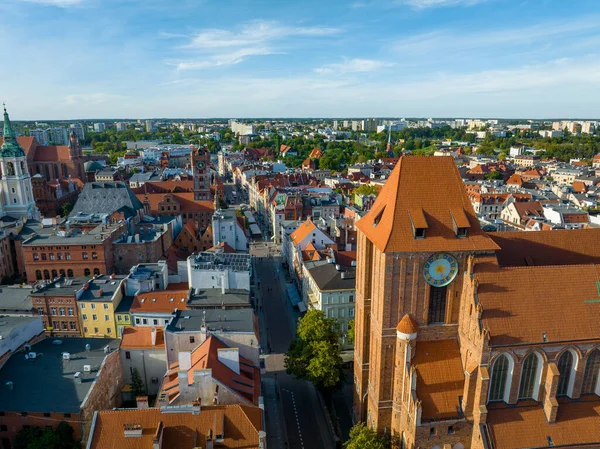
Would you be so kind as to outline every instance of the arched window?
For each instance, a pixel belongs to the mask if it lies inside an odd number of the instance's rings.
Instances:
[[[50,180],[50,172],[49,165],[47,164],[44,165],[45,170],[46,180]]]
[[[94,275],[100,275],[100,271],[99,268],[94,268]]]
[[[84,276],[90,276],[90,270],[89,268],[85,268],[84,272]]]
[[[57,260],[62,260],[63,256],[62,258],[62,254],[63,253],[59,252],[57,254]]]
[[[527,356],[523,362],[518,399],[532,399],[537,400],[539,388],[541,365],[538,354],[533,352]]]
[[[35,275],[36,273],[36,280],[42,280],[42,274],[41,270],[36,270]]]
[[[20,164],[21,170],[21,174],[26,174],[25,162],[23,161],[21,161]]]
[[[490,385],[489,402],[500,401],[508,402],[508,396],[509,396],[513,362],[506,354],[501,354],[495,361],[492,368],[492,372]]]
[[[68,178],[68,172],[66,164],[63,163],[62,166],[63,177]]]
[[[428,324],[439,323],[444,323],[445,321],[446,304],[447,292],[447,287],[433,287],[433,285],[430,289],[430,295]]]
[[[569,394],[569,392],[573,368],[573,355],[570,350],[566,350],[560,357],[557,364],[560,375],[559,378],[557,392],[557,396],[565,396]]]
[[[67,272],[68,277],[71,277],[69,278],[73,277],[73,271],[72,269],[68,269]]]
[[[48,270],[44,270],[44,279],[49,280],[50,278],[50,272]]]
[[[595,349],[588,357],[584,374],[582,389],[582,394],[596,394],[600,395],[600,385],[599,381],[600,367],[600,349]]]
[[[15,168],[13,163],[12,162],[8,162],[7,167],[7,175],[10,176],[14,176],[15,174]]]
[[[60,276],[64,278],[65,276],[66,278],[66,274],[64,269],[60,269],[59,272]]]
[[[54,178],[57,179],[60,177],[59,172],[59,170],[58,165],[54,164],[53,166],[54,170],[54,176],[55,174]]]
[[[52,279],[54,279],[58,277],[58,274],[56,269],[53,269],[52,272]]]

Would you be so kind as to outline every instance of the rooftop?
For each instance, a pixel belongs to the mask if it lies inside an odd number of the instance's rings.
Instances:
[[[320,260],[318,261],[309,261],[305,262],[305,266],[318,287],[320,291],[354,290],[356,283],[355,268],[328,263],[326,260]],[[341,268],[338,271],[337,267]]]
[[[27,324],[34,321],[40,321],[41,324],[41,318],[37,316],[8,316],[0,315],[0,340],[5,338],[15,329],[19,327]],[[1,357],[4,354],[0,354]]]
[[[124,182],[91,182],[85,184],[71,213],[70,216],[75,216],[81,213],[91,214],[96,213],[106,213],[111,214],[115,212],[123,212],[126,218],[136,215],[138,210],[144,209],[140,201]]]
[[[199,332],[205,321],[208,330],[218,331],[221,329],[226,332],[255,333],[255,318],[253,310],[248,307],[243,309],[232,309],[228,310],[214,309],[198,310],[178,310],[170,324],[167,326],[166,331],[171,332]]]
[[[140,349],[144,348],[147,349],[164,349],[165,345],[164,336],[164,331],[162,327],[141,327],[127,326],[123,328],[121,344],[121,349]],[[152,344],[152,336],[153,328],[156,333],[155,344]]]
[[[0,387],[2,391],[0,405],[0,411],[77,413],[84,399],[92,387],[100,366],[106,355],[103,349],[108,345],[113,351],[118,348],[120,340],[96,338],[75,338],[55,339],[47,338],[32,346],[32,351],[37,354],[35,359],[26,360],[23,353],[18,352],[12,355],[0,371]],[[81,372],[84,380],[80,383],[76,382],[74,376],[75,372]],[[84,375],[84,365],[91,365],[92,370],[91,374]],[[5,385],[10,381],[14,383],[14,388],[11,392]],[[70,353],[70,361],[63,360],[63,353]],[[86,344],[90,344],[91,350],[86,352]],[[53,343],[61,340],[61,344]]]
[[[123,275],[103,275],[90,280],[88,287],[81,295],[78,301],[103,301],[101,302],[111,301],[117,291],[120,289],[123,282],[127,276]]]
[[[64,278],[55,282],[48,282],[45,284],[38,283],[31,292],[31,296],[41,296],[74,295],[76,291],[80,290],[91,278],[79,277],[77,278]]]
[[[15,311],[21,311],[25,313],[31,313],[32,309],[32,302],[29,295],[32,293],[32,288],[28,286],[21,287],[21,286],[16,287],[10,286],[2,286],[0,289],[0,314],[7,313],[7,312],[11,313]]]
[[[185,309],[189,296],[189,288],[187,283],[172,283],[164,290],[153,290],[136,295],[133,301],[130,311],[134,313],[152,312],[167,313],[172,314],[176,308],[180,310]]]
[[[205,307],[210,307],[221,306],[230,307],[234,306],[239,307],[250,307],[250,294],[247,290],[239,289],[227,289],[224,294],[221,289],[214,288],[206,289],[200,289],[198,288],[192,293],[188,302],[188,306],[200,308]]]
[[[110,234],[121,226],[121,222],[113,224],[103,224],[100,216],[89,216],[89,222],[98,225],[93,228],[88,230],[83,230],[79,228],[73,227],[68,231],[63,228],[48,226],[44,227],[41,223],[30,222],[21,230],[20,236],[25,239],[22,246],[57,245],[101,244]]]
[[[578,402],[560,402],[555,423],[549,424],[546,419],[542,405],[537,403],[524,407],[492,408],[488,410],[487,424],[496,449],[507,449],[559,447],[589,445],[596,447],[600,444],[600,402],[597,397],[583,398]]]
[[[230,253],[202,252],[191,256],[191,261],[194,269],[201,270],[213,270],[217,269],[221,270],[242,271],[250,271],[251,263],[251,257],[249,254],[235,253]]]
[[[463,396],[464,384],[464,371],[462,366],[459,347],[457,340],[442,340],[438,341],[419,341],[412,362],[417,372],[416,394],[418,399],[422,401],[422,421],[457,418],[460,414],[460,405],[459,396]]]
[[[161,409],[153,408],[142,410],[133,409],[105,411],[98,412],[95,426],[90,436],[90,449],[110,448],[133,449],[146,449],[152,446],[159,424],[163,425],[162,449],[170,449],[206,447],[207,435],[223,435],[223,442],[218,446],[225,449],[243,448],[248,449],[259,449],[258,431],[263,429],[261,409],[252,406],[238,405],[204,407],[198,414],[191,413],[191,407],[169,407]],[[142,432],[141,437],[124,437],[124,426],[128,424],[140,424]]]
[[[497,249],[496,244],[482,231],[453,158],[446,157],[402,156],[398,162],[370,210],[356,225],[376,247],[385,252],[461,251],[492,250]],[[468,235],[463,238],[458,238],[454,230],[454,223],[459,221],[464,225],[468,225]],[[426,229],[424,238],[415,238],[413,227]]]

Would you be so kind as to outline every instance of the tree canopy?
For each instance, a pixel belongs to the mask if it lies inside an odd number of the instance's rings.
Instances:
[[[350,439],[344,443],[344,449],[390,449],[391,446],[387,438],[379,434],[370,428],[364,423],[357,423],[350,431]]]
[[[47,427],[42,430],[41,428],[36,426],[32,427],[24,427],[16,434],[14,449],[80,449],[80,444],[73,438],[74,430],[70,425],[65,422],[60,422],[56,428],[51,427]]]
[[[336,319],[326,318],[324,312],[317,310],[310,310],[299,321],[297,332],[297,338],[292,342],[288,351],[285,356],[285,365],[287,372],[301,379],[309,380],[321,389],[332,389],[337,387],[341,384],[343,377],[341,350],[339,342],[340,336]]]

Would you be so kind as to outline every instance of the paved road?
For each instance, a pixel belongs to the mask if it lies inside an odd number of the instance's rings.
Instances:
[[[260,326],[267,326],[268,345],[266,350],[271,353],[265,357],[266,361],[267,376],[276,379],[280,393],[280,408],[285,424],[285,431],[290,449],[304,449],[321,448],[328,449],[334,447],[332,436],[327,426],[327,419],[313,386],[307,382],[297,380],[285,372],[284,363],[284,355],[295,335],[294,314],[284,296],[283,283],[284,275],[279,265],[278,259],[257,257],[256,262],[256,270],[261,282],[260,289],[264,319]]]

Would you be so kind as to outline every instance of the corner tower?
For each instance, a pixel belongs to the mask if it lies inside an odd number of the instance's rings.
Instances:
[[[28,168],[26,155],[24,150],[17,141],[16,133],[13,129],[6,109],[4,106],[4,119],[3,134],[4,140],[0,150],[0,166],[1,178],[0,183],[2,214],[21,219],[35,218],[39,216],[39,212],[35,204],[30,174]]]
[[[370,211],[357,223],[358,233],[356,288],[356,316],[354,366],[355,387],[354,407],[355,417],[381,432],[392,431],[393,394],[395,377],[402,374],[396,372],[396,325],[409,313],[419,330],[418,340],[457,339],[462,280],[468,254],[494,252],[498,247],[481,229],[465,190],[464,184],[452,157],[434,157],[402,156],[397,164]]]

